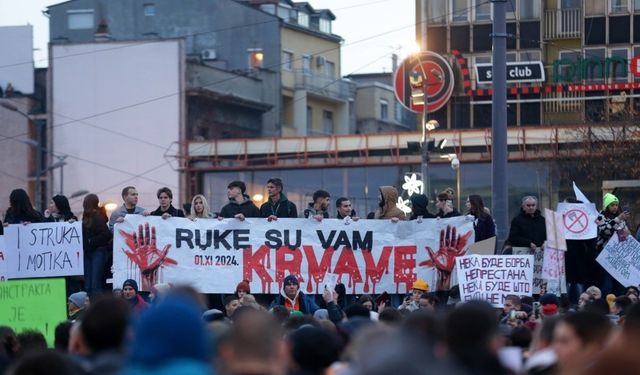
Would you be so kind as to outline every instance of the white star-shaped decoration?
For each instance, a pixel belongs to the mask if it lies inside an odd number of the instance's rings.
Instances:
[[[408,198],[406,201],[401,198],[403,197],[399,197],[397,202],[396,205],[398,208],[406,214],[411,213],[412,211],[411,207],[409,207],[409,204],[410,202]]]
[[[415,173],[410,176],[404,176],[405,182],[402,186],[402,188],[408,192],[409,196],[411,196],[414,194],[422,194],[423,192],[423,182],[417,179],[417,177]]]

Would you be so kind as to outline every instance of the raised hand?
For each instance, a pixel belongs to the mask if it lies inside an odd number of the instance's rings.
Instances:
[[[418,266],[435,267],[438,273],[437,290],[450,290],[451,274],[455,265],[455,261],[456,257],[464,255],[466,251],[466,244],[474,231],[469,231],[461,236],[457,234],[457,228],[448,225],[446,229],[442,229],[440,233],[440,245],[438,251],[434,252],[428,245],[426,249],[430,259],[420,263]]]
[[[129,233],[119,229],[120,233],[125,239],[128,249],[122,249],[129,259],[139,267],[142,277],[142,290],[149,290],[157,281],[157,271],[162,266],[171,265],[169,266],[177,265],[176,261],[168,257],[168,253],[171,246],[170,244],[165,245],[162,250],[157,249],[156,227],[149,227],[149,223],[138,225],[138,232]]]

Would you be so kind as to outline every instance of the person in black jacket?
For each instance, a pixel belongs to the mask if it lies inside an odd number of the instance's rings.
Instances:
[[[270,221],[280,218],[297,218],[297,208],[295,204],[287,199],[286,195],[283,192],[283,184],[281,178],[272,178],[267,181],[267,186],[268,200],[260,208],[261,217],[266,218]]]
[[[185,217],[184,213],[183,211],[172,206],[172,201],[173,197],[172,192],[168,187],[163,187],[158,190],[157,195],[159,202],[159,207],[155,210],[148,214],[154,216],[160,216],[164,219],[167,219],[171,217]]]
[[[63,195],[57,195],[52,198],[49,206],[44,213],[44,222],[66,222],[72,220],[77,222],[77,217],[72,213],[68,199]]]
[[[343,219],[346,217],[350,217],[356,219],[358,218],[356,212],[353,208],[352,204],[348,197],[341,197],[336,200],[336,219]]]
[[[532,196],[527,196],[522,199],[522,206],[519,215],[512,220],[508,240],[513,247],[527,247],[534,251],[537,247],[541,247],[546,239],[546,232],[545,219],[541,214],[537,206],[537,199]]]
[[[227,195],[229,199],[229,203],[222,207],[219,217],[224,218],[236,218],[240,220],[243,220],[248,217],[250,218],[261,217],[260,211],[250,198],[249,196],[245,194],[246,190],[246,186],[244,182],[240,181],[232,181],[227,187]]]
[[[94,194],[89,194],[84,198],[83,205],[82,227],[83,235],[84,262],[85,284],[85,290],[90,294],[104,290],[104,284],[106,277],[106,272],[109,262],[108,262],[110,250],[111,232],[107,224],[108,220],[104,207],[99,207],[99,198]]]
[[[24,189],[15,189],[10,194],[10,206],[6,212],[5,217],[5,226],[9,224],[32,223],[38,223],[43,221],[43,216],[33,208],[29,197]]]
[[[436,203],[436,207],[439,211],[437,212],[436,217],[441,218],[447,218],[461,216],[460,212],[457,211],[453,206],[452,196],[448,192],[443,192],[438,195],[438,202]]]
[[[435,218],[435,215],[431,214],[428,210],[428,203],[429,205],[428,198],[423,194],[413,194],[410,198],[412,211],[410,220],[415,220],[421,217],[424,219],[431,218]]]
[[[318,190],[312,195],[313,202],[310,202],[307,208],[303,212],[304,217],[307,218],[312,217],[318,221],[320,221],[325,218],[329,218],[328,208],[330,204],[330,193],[324,190]]]
[[[485,207],[482,198],[478,195],[470,195],[467,201],[470,215],[474,216],[474,222],[475,242],[477,242],[488,239],[495,236],[495,222]]]

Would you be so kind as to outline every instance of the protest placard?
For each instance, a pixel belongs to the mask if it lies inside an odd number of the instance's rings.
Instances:
[[[565,240],[580,240],[596,238],[597,236],[597,226],[596,221],[598,213],[594,203],[583,203],[579,204],[569,203],[559,203],[557,207],[557,213],[562,215],[562,226],[564,233]]]
[[[5,245],[4,236],[0,236],[0,282],[5,281],[8,279],[7,274],[7,265],[6,256]]]
[[[546,290],[546,281],[542,277],[542,271],[543,265],[544,253],[542,248],[537,248],[533,250],[527,247],[513,247],[512,250],[514,255],[533,255],[534,259],[533,276],[533,294],[540,294],[541,292]]]
[[[611,238],[602,251],[596,260],[600,263],[605,270],[624,286],[636,286],[640,284],[640,243],[632,236],[627,236],[624,241],[620,241],[618,234],[616,233]]]
[[[135,215],[127,215],[123,223],[116,225],[114,232],[114,285],[121,285],[128,278],[136,279],[142,291],[157,282],[188,283],[204,293],[233,293],[238,280],[249,280],[252,290],[258,293],[279,293],[286,275],[297,275],[304,293],[322,293],[327,273],[337,275],[337,282],[344,283],[348,294],[375,293],[407,293],[418,277],[428,282],[432,290],[446,290],[450,288],[457,256],[464,255],[473,241],[473,222],[464,217],[392,223],[386,220],[365,220],[351,221],[347,226],[343,220],[326,219],[321,222],[302,219],[281,219],[270,222],[263,218],[231,219],[220,220],[204,219],[195,221],[179,218],[162,219],[158,217]]]
[[[555,294],[559,296],[563,293],[566,293],[566,281],[565,258],[566,251],[555,249],[546,245],[544,249],[542,272],[541,276],[546,282],[546,293]]]
[[[563,216],[554,211],[549,209],[545,209],[545,216],[546,236],[547,238],[545,244],[555,249],[566,251],[567,249],[566,241],[564,235]]]
[[[49,346],[53,346],[56,326],[67,319],[66,293],[65,282],[64,278],[9,280],[0,284],[0,324],[7,325],[19,333],[24,330],[36,330],[42,333],[45,337]]]
[[[7,274],[9,279],[84,275],[82,227],[80,222],[69,223],[63,222],[60,223],[40,223],[24,225],[20,224],[8,226],[5,230],[5,242],[7,257]]]
[[[496,247],[496,236],[477,242],[473,244],[469,247],[468,254],[487,255],[494,255]]]
[[[504,300],[507,295],[532,295],[533,289],[533,268],[534,260],[532,255],[496,255],[491,256],[469,255],[461,257],[457,257],[456,266],[461,297],[461,301],[482,300],[489,302],[495,307],[503,307]]]

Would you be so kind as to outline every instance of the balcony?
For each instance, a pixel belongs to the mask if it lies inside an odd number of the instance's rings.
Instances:
[[[323,76],[310,74],[299,71],[295,71],[295,90],[305,90],[310,93],[325,97],[326,98],[337,99],[341,101],[347,101],[351,96],[350,81],[342,79],[330,79]]]
[[[579,8],[573,8],[571,9],[559,9],[545,10],[544,15],[544,39],[547,40],[570,39],[577,39],[581,38],[583,21],[582,14],[582,10]]]

